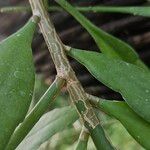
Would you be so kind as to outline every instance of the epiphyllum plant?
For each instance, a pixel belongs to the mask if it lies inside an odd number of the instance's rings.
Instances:
[[[82,118],[82,123],[83,127],[77,145],[76,149],[86,149],[89,135],[90,135],[97,149],[104,150],[115,149],[108,139],[94,110],[95,107],[120,121],[127,130],[134,138],[137,142],[147,149],[150,149],[150,144],[149,142],[150,134],[150,73],[148,67],[142,62],[133,48],[124,42],[109,34],[97,27],[78,11],[111,12],[132,13],[138,15],[150,17],[150,11],[149,7],[130,7],[130,9],[123,7],[104,7],[100,6],[94,7],[78,7],[76,8],[72,6],[65,0],[59,0],[55,1],[63,8],[57,7],[45,7],[43,0],[29,0],[33,14],[32,18],[27,23],[24,27],[0,43],[0,100],[0,149],[10,150],[19,149],[38,149],[38,147],[56,133],[62,130],[69,125],[73,124],[79,117]],[[31,45],[33,34],[38,23],[55,65],[57,72],[56,78],[52,84],[31,111],[27,114],[32,98],[34,83],[34,77],[35,75],[32,57]],[[61,41],[55,30],[55,28],[46,10],[55,10],[62,11],[62,8],[69,12],[91,35],[100,49],[102,53],[92,52],[85,50],[80,50],[64,45]],[[67,58],[67,55],[71,56],[85,66],[95,78],[113,90],[119,92],[123,97],[125,102],[115,100],[109,101],[87,94],[77,78]],[[53,110],[45,114],[45,111],[64,86],[65,86],[75,107],[69,106],[59,109]],[[0,9],[3,11],[29,11],[30,8],[12,7]]]

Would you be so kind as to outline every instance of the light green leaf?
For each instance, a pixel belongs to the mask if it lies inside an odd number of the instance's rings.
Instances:
[[[141,7],[137,6],[116,6],[118,7],[112,6],[91,6],[87,7],[76,7],[77,10],[84,12],[95,12],[93,13],[97,12],[112,13],[123,13],[137,15],[141,16],[150,17],[150,7],[148,6],[139,6]]]
[[[78,118],[78,115],[75,109],[69,106],[67,107],[60,108],[58,109],[54,109],[53,111],[49,112],[42,117],[33,128],[29,133],[27,136],[16,149],[17,150],[37,150],[40,145],[46,141],[56,133],[63,130],[64,129],[68,126],[75,122]]]
[[[149,140],[150,136],[150,124],[146,121],[144,120],[139,116],[124,102],[115,101],[111,101],[100,99],[96,105],[99,108],[110,115],[114,117],[122,123],[122,124],[136,141],[140,144],[145,148],[148,149],[150,148],[150,144]]]
[[[59,4],[75,18],[90,34],[93,38],[98,46],[102,52],[108,56],[116,58],[122,59],[125,61],[135,64],[137,64],[145,68],[146,68],[144,64],[142,63],[137,54],[135,50],[129,45],[117,38],[107,33],[101,29],[96,26],[85,17],[76,9],[72,6],[65,0],[56,0],[58,4]]]
[[[0,149],[4,149],[11,135],[20,122],[22,122],[28,110],[32,97],[33,90],[34,84],[34,68],[33,64],[32,55],[31,45],[33,34],[35,30],[36,26],[37,23],[36,23],[31,19],[23,28],[0,43]]]
[[[80,50],[71,49],[69,52],[69,55],[76,59],[86,67],[91,73],[94,77],[115,91],[119,92],[120,93],[131,108],[146,120],[150,122],[150,75],[149,71],[147,71],[135,65],[127,63],[121,60],[116,60],[99,53]]]

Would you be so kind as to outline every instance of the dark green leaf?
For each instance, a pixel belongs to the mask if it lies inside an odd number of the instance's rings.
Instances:
[[[33,90],[34,84],[34,69],[32,57],[31,43],[36,24],[33,20],[30,20],[23,28],[0,43],[0,110],[0,149],[4,149],[11,135],[18,124],[23,121],[24,118],[28,110],[32,97]]]
[[[99,53],[80,50],[71,49],[69,53],[72,57],[76,59],[86,67],[93,75],[96,78],[107,86],[116,91],[122,94],[123,97],[131,108],[146,120],[150,122],[150,72],[143,69],[132,64],[124,62],[125,61],[113,59],[104,55]]]
[[[56,133],[63,130],[64,129],[68,126],[75,122],[77,120],[78,116],[77,112],[76,112],[75,108],[73,108],[69,106],[70,107],[65,107],[58,109],[54,109],[53,111],[49,112],[42,117],[33,128],[29,133],[27,136],[16,149],[17,150],[37,150],[41,144],[48,140],[51,137]]]
[[[150,136],[150,124],[144,120],[133,111],[125,102],[113,101],[103,100],[101,98],[97,105],[97,107],[98,107],[110,115],[114,117],[119,120],[135,140],[141,144],[144,148],[148,149],[150,148],[150,144],[149,140]]]
[[[144,64],[142,63],[134,49],[129,45],[119,39],[116,38],[97,27],[80,13],[80,12],[73,7],[65,0],[56,0],[60,5],[74,17],[91,35],[94,39],[98,46],[101,50],[102,52],[108,56],[117,58],[122,59],[128,62],[135,64],[137,64],[145,68],[146,68]]]
[[[89,129],[91,137],[92,138],[95,145],[98,150],[114,150],[115,149],[112,145],[104,131],[103,127],[99,124],[100,125],[98,125],[93,129],[91,130]]]

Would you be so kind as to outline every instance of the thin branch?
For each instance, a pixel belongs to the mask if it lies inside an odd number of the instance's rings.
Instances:
[[[75,104],[78,111],[82,117],[85,122],[93,129],[99,124],[99,121],[96,116],[91,105],[90,104],[87,100],[87,98],[83,88],[80,83],[76,77],[74,72],[70,65],[68,60],[64,51],[65,48],[63,44],[58,36],[52,23],[45,8],[44,7],[42,0],[36,0],[38,1],[33,0],[29,0],[33,11],[33,15],[37,15],[38,14],[41,18],[41,20],[39,24],[40,28],[46,42],[52,58],[55,65],[57,71],[57,75],[61,78],[64,78],[67,82],[67,88],[69,92],[71,98],[74,103]]]
[[[46,42],[52,58],[56,68],[57,72],[57,76],[66,80],[67,82],[67,89],[69,93],[70,97],[77,109],[79,114],[83,120],[84,125],[87,127],[90,132],[92,138],[97,148],[99,149],[100,147],[106,149],[113,149],[113,148],[110,143],[106,137],[104,132],[94,111],[91,104],[89,103],[88,98],[83,88],[77,78],[71,66],[70,65],[65,53],[65,47],[60,39],[57,34],[53,24],[51,21],[45,8],[42,0],[29,0],[32,9],[33,15],[37,15],[40,16],[41,20],[39,24],[42,33]],[[101,140],[101,142],[99,142],[99,136]]]

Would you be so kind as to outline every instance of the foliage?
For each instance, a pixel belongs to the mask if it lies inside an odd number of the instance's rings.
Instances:
[[[115,59],[110,58],[104,55],[99,53],[80,50],[74,49],[69,50],[69,55],[76,59],[86,67],[91,73],[94,77],[112,89],[122,94],[123,97],[130,107],[146,120],[150,123],[150,116],[149,112],[150,108],[149,102],[150,103],[149,99],[150,97],[150,75],[149,71],[143,69],[131,64],[125,62],[121,60]]]
[[[33,16],[24,27],[0,43],[0,109],[0,149],[11,150],[15,149],[20,150],[26,149],[30,150],[39,149],[41,145],[46,144],[46,147],[51,145],[49,143],[52,139],[56,139],[56,135],[60,135],[64,138],[59,139],[56,145],[57,149],[61,149],[60,144],[64,145],[65,149],[74,147],[82,149],[88,149],[92,142],[94,143],[96,148],[104,150],[115,149],[114,146],[121,149],[129,149],[122,144],[124,133],[121,126],[117,124],[108,124],[109,120],[114,121],[114,119],[103,117],[108,121],[104,124],[101,110],[120,121],[134,139],[146,149],[150,149],[149,139],[150,135],[150,73],[148,67],[142,62],[134,49],[126,43],[97,27],[80,13],[78,10],[83,11],[89,10],[89,11],[130,13],[138,15],[149,16],[149,9],[145,7],[140,8],[134,7],[127,9],[120,7],[109,7],[104,9],[104,7],[82,8],[74,7],[64,0],[57,0],[57,2],[79,21],[82,26],[91,34],[102,53],[79,50],[64,45],[60,40],[51,21],[48,17],[45,7],[42,1],[29,0],[33,11]],[[36,82],[34,91],[34,67],[32,58],[31,43],[38,21],[49,48],[57,71],[57,75],[50,87],[45,86],[42,82]],[[66,56],[68,54],[86,67],[93,76],[101,82],[113,90],[121,94],[126,102],[109,101],[89,95],[85,92],[82,86],[76,77],[72,69]],[[76,109],[72,106],[67,106],[71,103],[66,102],[67,96],[62,96],[56,97],[65,85]],[[87,136],[84,136],[84,130],[81,131],[81,126],[86,130]],[[106,135],[110,136],[113,143],[111,143]],[[133,149],[140,147],[134,144]],[[88,142],[88,134],[91,138]],[[68,140],[68,138],[73,138],[73,140]],[[78,119],[80,115],[81,120]],[[95,109],[96,106],[99,110]],[[56,102],[52,102],[56,99]],[[123,136],[117,136],[118,134]],[[126,138],[130,139],[131,137]]]
[[[34,83],[34,70],[32,57],[31,44],[32,39],[33,35],[36,25],[37,24],[32,21],[34,20],[30,20],[23,28],[16,33],[6,39],[0,43],[0,98],[1,96],[0,103],[0,109],[1,107],[0,116],[0,127],[1,125],[0,132],[0,141],[1,141],[0,145],[0,149],[2,149],[7,143],[8,142],[11,135],[19,124],[21,122],[22,122],[27,112],[32,98]]]

